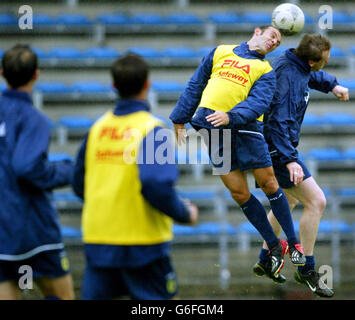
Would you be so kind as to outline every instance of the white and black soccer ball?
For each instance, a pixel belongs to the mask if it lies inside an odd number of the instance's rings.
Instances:
[[[303,27],[304,27],[305,19],[303,11],[297,6],[293,4],[289,3],[283,3],[275,8],[272,13],[272,25],[280,30],[283,35],[289,36],[294,35],[302,31]]]

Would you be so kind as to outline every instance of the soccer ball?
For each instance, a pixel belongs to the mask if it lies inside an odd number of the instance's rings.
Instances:
[[[280,30],[283,35],[289,36],[294,35],[300,32],[304,28],[305,19],[303,11],[297,6],[293,4],[289,3],[285,3],[278,6],[273,10],[272,15],[272,25]]]

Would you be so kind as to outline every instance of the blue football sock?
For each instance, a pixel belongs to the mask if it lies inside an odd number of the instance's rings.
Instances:
[[[281,188],[279,188],[276,193],[267,196],[269,200],[271,208],[275,217],[279,223],[285,233],[287,237],[288,242],[291,246],[299,242],[298,241],[295,232],[291,214],[287,198]]]
[[[269,250],[262,248],[259,255],[259,260],[264,264],[266,264],[270,259]]]
[[[305,256],[306,260],[306,264],[303,266],[299,266],[298,269],[299,272],[304,274],[308,272],[310,270],[315,270],[315,260],[313,255],[311,256]]]
[[[258,199],[251,194],[249,200],[241,206],[241,210],[242,209],[247,218],[258,231],[266,242],[269,248],[275,247],[279,242],[279,240],[274,233],[272,228],[267,218],[267,214],[263,206]]]

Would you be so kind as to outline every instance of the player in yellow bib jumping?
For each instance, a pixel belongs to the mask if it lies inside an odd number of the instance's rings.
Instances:
[[[288,202],[275,177],[270,156],[263,134],[263,115],[268,109],[276,88],[276,81],[275,74],[270,65],[264,58],[266,54],[274,50],[280,43],[282,36],[278,29],[271,26],[256,27],[253,36],[248,42],[244,42],[239,45],[221,45],[217,47],[204,57],[200,65],[191,78],[170,116],[174,124],[176,134],[179,144],[183,141],[186,133],[184,124],[188,122],[204,137],[214,169],[230,192],[233,198],[241,207],[247,218],[260,233],[270,248],[270,263],[264,272],[277,282],[284,282],[278,274],[284,263],[284,255],[289,249],[292,262],[296,265],[301,265],[305,263],[304,255],[296,237]],[[266,211],[262,205],[249,191],[245,170],[251,170],[257,182],[268,198],[275,215],[286,234],[288,241],[278,239],[267,219]]]

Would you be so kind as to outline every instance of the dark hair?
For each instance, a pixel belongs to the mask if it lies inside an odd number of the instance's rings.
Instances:
[[[324,51],[329,51],[331,48],[331,43],[326,37],[319,34],[305,34],[299,44],[295,51],[296,56],[302,60],[307,62],[311,60],[312,61],[317,62],[322,59],[322,55]]]
[[[22,86],[27,84],[32,78],[37,68],[38,64],[38,60],[37,56],[31,49],[28,45],[21,45],[19,44],[5,52],[2,58],[2,63],[3,75],[6,80],[11,87],[11,88],[16,89]]]
[[[138,55],[131,53],[129,53],[124,56],[116,60],[113,64],[111,68],[111,73],[113,80],[121,98],[130,98],[135,96],[141,92],[148,78],[149,69],[148,65],[143,58]]]

